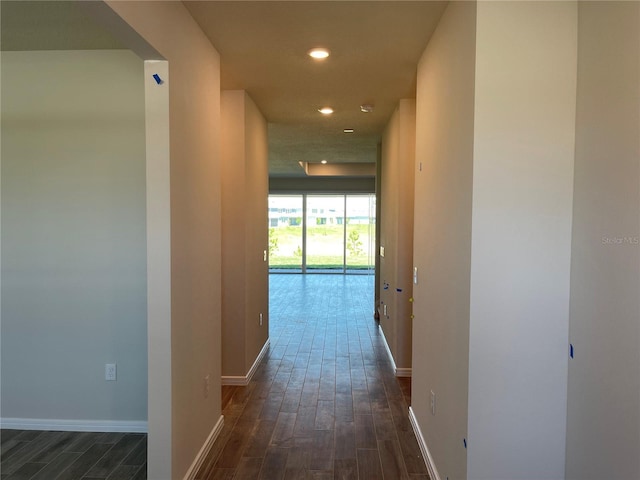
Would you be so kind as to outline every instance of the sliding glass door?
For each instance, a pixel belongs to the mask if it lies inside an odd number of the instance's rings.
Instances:
[[[268,216],[269,226],[269,268],[277,271],[302,272],[303,264],[303,195],[270,195]]]
[[[375,195],[371,194],[361,195],[342,194],[338,195],[269,195],[269,266],[271,272],[310,273],[373,273],[375,262]]]
[[[373,270],[375,265],[375,211],[375,195],[346,195],[346,220],[345,225],[346,229],[345,234],[346,243],[345,256],[345,268],[350,271]]]
[[[315,271],[319,272],[342,273],[344,269],[345,254],[344,221],[345,195],[307,195],[306,200],[306,266],[307,272]]]

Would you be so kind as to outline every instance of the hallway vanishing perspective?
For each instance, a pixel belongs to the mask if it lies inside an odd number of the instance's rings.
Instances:
[[[367,479],[429,479],[426,468],[408,418],[410,380],[394,377],[381,334],[373,317],[374,277],[361,275],[295,275],[278,274],[270,276],[270,349],[248,387],[223,387],[224,428],[196,479]]]

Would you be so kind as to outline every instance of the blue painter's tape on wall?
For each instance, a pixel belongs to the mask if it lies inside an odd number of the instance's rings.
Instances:
[[[573,358],[574,358],[574,348],[572,344],[570,344],[570,357]]]
[[[153,77],[157,84],[160,85],[164,83],[160,76],[157,74],[153,74]]]
[[[467,446],[467,442],[465,437],[463,440],[464,447],[466,450]]]
[[[399,293],[403,292],[402,291],[402,289],[398,288],[395,290]]]

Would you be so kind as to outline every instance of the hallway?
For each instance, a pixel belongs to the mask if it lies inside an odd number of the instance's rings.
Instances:
[[[223,412],[226,424],[196,479],[356,479],[425,479],[429,478],[408,418],[410,381],[393,376],[385,347],[373,316],[374,277],[361,275],[270,275],[270,349],[248,387],[223,387]]]

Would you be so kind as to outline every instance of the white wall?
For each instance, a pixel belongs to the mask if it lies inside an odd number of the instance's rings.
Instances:
[[[125,425],[128,421],[147,422],[145,144],[143,62],[130,52],[124,51],[2,52],[2,413],[3,418],[44,419],[43,426],[56,420],[111,421]],[[118,363],[117,382],[104,381],[104,363]]]
[[[471,240],[471,209],[473,154],[473,130],[476,4],[472,2],[452,2],[447,8],[418,65],[415,185],[414,264],[418,269],[418,284],[413,286],[414,299],[412,409],[442,479],[466,479],[466,452],[463,443],[467,430],[469,295]],[[430,390],[436,394],[436,416],[430,410]]]
[[[572,2],[479,2],[477,8],[471,277],[469,375],[468,478],[474,480],[563,479],[565,464],[566,391],[568,356],[569,273],[570,269],[577,48],[577,5]]]
[[[640,310],[640,41],[640,5],[636,2],[582,2],[579,7],[579,42],[575,180],[572,257],[570,341],[575,346],[575,354],[569,365],[566,478],[572,480],[608,479],[624,480],[640,478]]]

